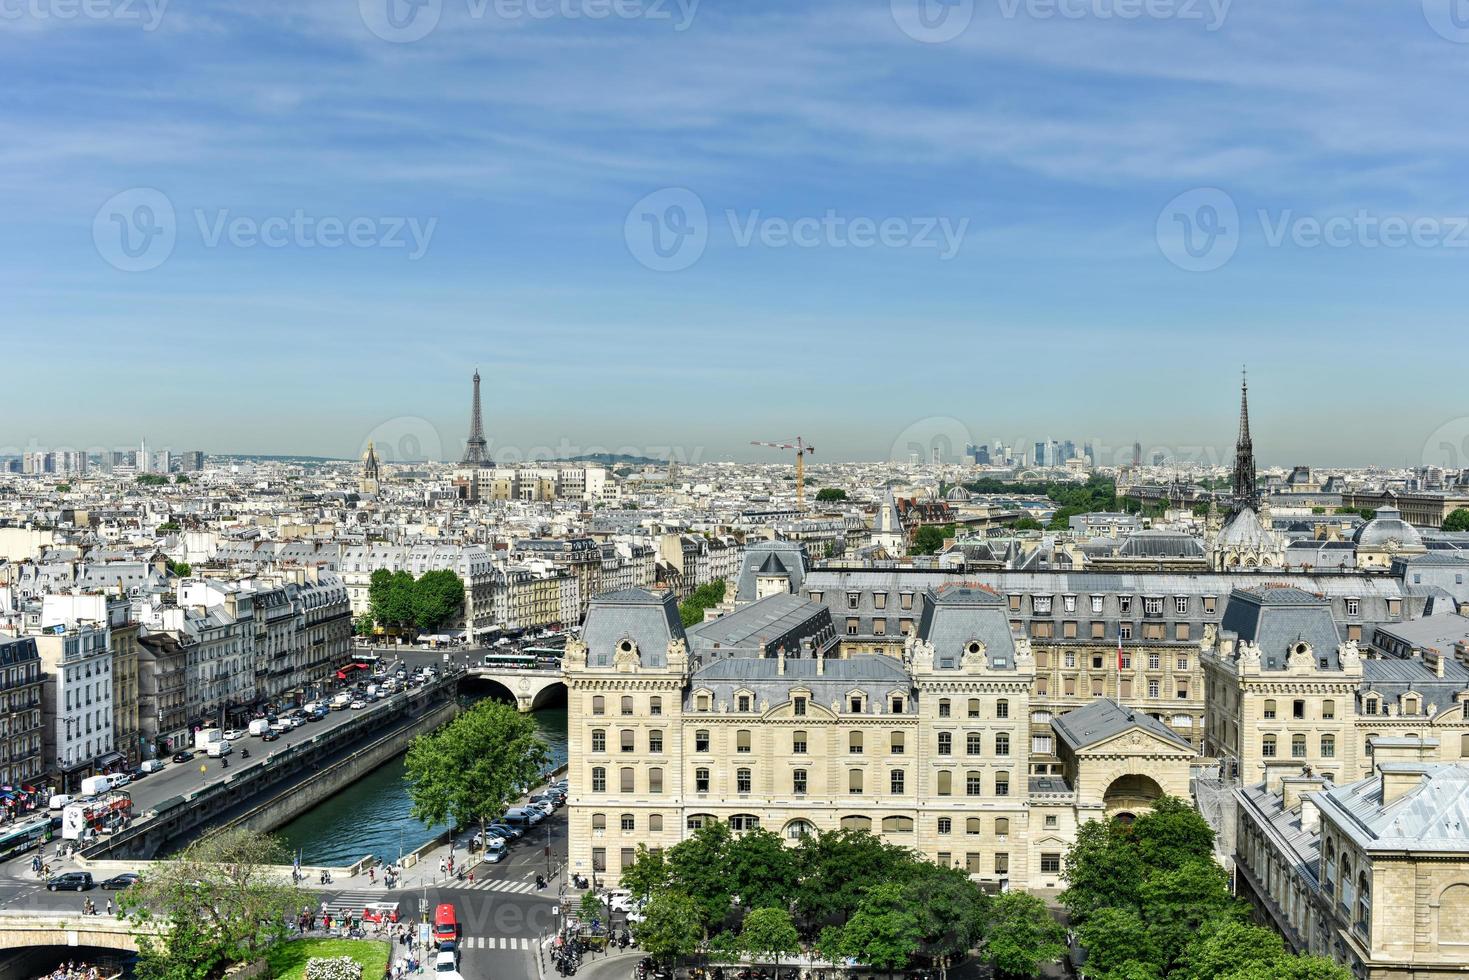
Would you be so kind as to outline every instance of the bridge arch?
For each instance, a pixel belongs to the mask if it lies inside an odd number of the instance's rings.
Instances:
[[[505,701],[513,701],[521,712],[528,712],[560,701],[564,702],[566,697],[566,686],[559,670],[526,670],[502,669],[471,666],[461,684],[461,689],[467,685],[483,685],[492,697]]]

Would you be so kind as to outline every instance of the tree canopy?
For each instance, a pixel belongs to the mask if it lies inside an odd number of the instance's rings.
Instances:
[[[1458,531],[1469,531],[1469,509],[1463,508],[1457,508],[1444,519],[1442,530],[1451,532]]]
[[[816,498],[816,502],[835,502],[846,501],[848,498],[847,492],[843,489],[837,488],[823,488],[817,491]]]
[[[534,785],[550,758],[533,720],[509,704],[487,700],[479,702],[436,731],[412,739],[404,762],[413,817],[429,825],[451,820],[459,826],[484,825],[502,813],[526,788]]]
[[[1349,973],[1335,965],[1289,955],[1276,933],[1249,924],[1248,906],[1230,895],[1227,875],[1212,856],[1214,833],[1199,813],[1185,801],[1166,796],[1130,825],[1092,821],[1081,827],[1064,863],[1067,890],[1061,898],[1086,954],[1087,974],[1096,980],[1249,980],[1301,976],[1314,980],[1349,980]]]
[[[934,554],[943,548],[945,541],[955,536],[955,525],[951,524],[939,525],[926,524],[919,527],[915,533],[909,551],[909,555],[927,555]]]
[[[310,900],[303,891],[282,882],[271,865],[290,864],[290,856],[276,839],[250,830],[237,829],[211,834],[194,842],[176,857],[155,863],[138,883],[117,896],[121,914],[138,927],[140,954],[136,969],[139,980],[215,980],[234,964],[257,959],[288,936],[287,918]],[[147,930],[153,926],[163,926],[167,934],[159,939]]]
[[[369,608],[372,619],[382,626],[432,631],[449,621],[464,603],[464,583],[454,571],[445,569],[430,571],[415,579],[410,572],[379,569],[372,573],[369,582]]]
[[[1066,952],[1064,930],[1052,916],[1041,899],[1021,891],[1008,891],[991,900],[982,957],[1000,977],[1033,977],[1042,964],[1059,960]]]
[[[720,604],[724,600],[725,584],[723,579],[718,579],[697,587],[679,607],[680,616],[684,627],[691,627],[704,621],[704,611]]]

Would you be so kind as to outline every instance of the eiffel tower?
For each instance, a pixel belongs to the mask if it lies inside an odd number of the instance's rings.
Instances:
[[[480,373],[476,370],[473,376],[473,398],[471,424],[471,430],[461,462],[462,466],[478,468],[489,468],[494,465],[488,454],[487,442],[483,432],[480,391]]]

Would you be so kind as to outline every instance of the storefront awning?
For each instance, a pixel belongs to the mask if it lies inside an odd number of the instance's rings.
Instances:
[[[114,764],[125,760],[125,756],[121,753],[117,752],[109,752],[96,758],[96,765],[100,767]]]

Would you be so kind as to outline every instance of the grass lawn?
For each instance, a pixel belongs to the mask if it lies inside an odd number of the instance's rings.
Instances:
[[[345,955],[350,956],[363,966],[363,980],[380,980],[384,975],[390,953],[390,944],[384,941],[332,939],[305,939],[283,943],[270,953],[271,977],[287,980],[304,980],[307,961],[312,958],[333,958]]]

